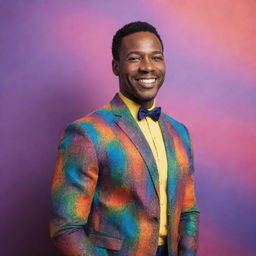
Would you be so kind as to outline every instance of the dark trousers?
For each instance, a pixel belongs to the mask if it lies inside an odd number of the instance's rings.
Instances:
[[[162,246],[158,246],[156,254],[156,256],[167,256],[168,254],[167,245],[160,245]]]

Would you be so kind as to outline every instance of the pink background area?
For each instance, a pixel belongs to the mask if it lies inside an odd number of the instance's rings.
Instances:
[[[58,1],[0,0],[0,191],[0,224],[1,228],[0,243],[0,255],[23,256],[59,255],[53,247],[48,237],[48,228],[50,185],[54,167],[60,133],[66,124],[88,113],[109,101],[118,89],[118,82],[111,69],[111,45],[112,37],[116,30],[128,22],[138,20],[147,21],[156,26],[164,42],[168,76],[157,98],[157,103],[172,117],[186,124],[190,131],[194,147],[196,191],[201,214],[199,256],[254,256],[256,249],[255,237],[256,231],[256,185],[255,165],[256,157],[256,71],[256,2],[252,0],[217,0],[213,1],[197,0],[191,1],[171,0],[114,0],[104,1],[88,0]]]

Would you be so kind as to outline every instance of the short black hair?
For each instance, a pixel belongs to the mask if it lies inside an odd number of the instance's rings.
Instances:
[[[115,60],[119,61],[119,51],[121,46],[122,38],[128,35],[138,32],[150,32],[156,35],[160,42],[163,50],[163,44],[161,38],[156,29],[154,26],[146,22],[136,21],[137,22],[132,22],[125,25],[117,31],[113,38],[112,45],[112,55]]]

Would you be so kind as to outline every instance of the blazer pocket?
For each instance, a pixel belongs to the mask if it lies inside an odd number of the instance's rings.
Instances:
[[[117,251],[121,249],[122,245],[122,240],[117,238],[110,237],[105,235],[93,233],[91,233],[90,232],[89,237],[93,244],[99,247],[100,247],[112,250],[117,250]]]

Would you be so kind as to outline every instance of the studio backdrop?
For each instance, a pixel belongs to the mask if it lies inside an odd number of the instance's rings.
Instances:
[[[110,101],[118,89],[118,81],[111,70],[111,44],[114,33],[126,23],[139,20],[151,23],[157,28],[164,42],[164,51],[167,68],[166,80],[157,97],[157,105],[161,105],[163,111],[186,125],[189,129],[193,144],[195,163],[195,180],[198,203],[201,212],[199,256],[254,256],[256,249],[255,237],[256,227],[255,173],[256,143],[256,24],[255,20],[256,4],[255,0],[217,0],[213,1],[197,0],[192,1],[170,0],[111,0],[107,1],[83,0],[64,1],[31,0],[0,0],[0,215],[0,256],[60,256],[49,238],[48,227],[50,200],[50,189],[57,152],[57,147],[61,132],[67,124],[89,113],[100,106]]]

